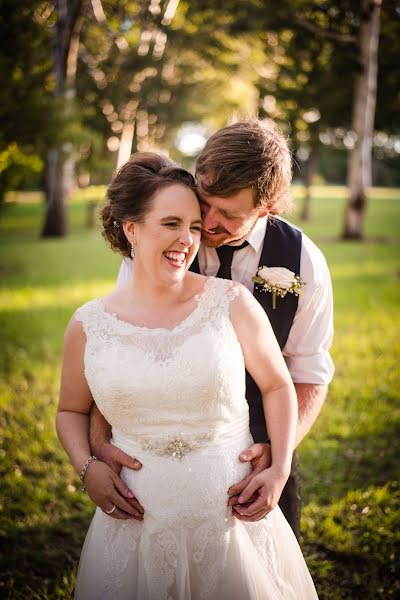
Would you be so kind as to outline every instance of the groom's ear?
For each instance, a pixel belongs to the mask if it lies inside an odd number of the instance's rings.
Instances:
[[[267,216],[269,214],[269,210],[268,207],[259,207],[258,214],[258,218],[261,218]]]

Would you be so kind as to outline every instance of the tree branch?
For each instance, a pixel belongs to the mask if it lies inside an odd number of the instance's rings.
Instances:
[[[103,8],[101,0],[91,0],[90,3],[92,10],[94,16],[98,24],[105,30],[116,45],[119,51],[122,52],[128,49],[128,43],[122,35],[118,35],[112,28],[109,24]]]
[[[296,16],[295,19],[298,24],[309,31],[323,38],[332,40],[342,44],[357,44],[357,39],[355,36],[348,34],[344,34],[326,29],[320,27],[312,22],[306,18],[302,16]]]

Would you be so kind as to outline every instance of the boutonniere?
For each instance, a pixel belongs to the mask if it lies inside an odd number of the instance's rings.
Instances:
[[[272,305],[273,309],[276,309],[276,298],[279,297],[284,298],[288,292],[297,295],[302,293],[301,287],[306,284],[301,277],[288,269],[283,267],[269,267],[263,266],[258,268],[257,273],[251,280],[255,283],[258,290],[266,293],[268,292],[272,293]]]

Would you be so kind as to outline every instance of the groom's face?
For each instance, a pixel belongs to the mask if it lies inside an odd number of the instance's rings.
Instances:
[[[200,203],[202,215],[202,243],[209,247],[216,248],[242,239],[247,236],[259,218],[267,214],[267,210],[254,206],[253,190],[249,187],[227,197],[210,196],[202,194],[202,199]],[[199,186],[201,192],[201,181]]]

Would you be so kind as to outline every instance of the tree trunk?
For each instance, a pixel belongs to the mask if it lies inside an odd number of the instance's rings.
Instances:
[[[58,18],[54,28],[53,51],[53,62],[56,83],[54,93],[54,99],[62,98],[64,103],[64,116],[68,117],[71,113],[70,106],[75,94],[75,82],[81,22],[79,17],[83,0],[56,0],[54,3]],[[66,202],[69,194],[74,186],[74,172],[75,162],[72,142],[68,142],[61,145],[56,145],[49,150],[46,171],[46,183],[45,187],[46,199],[46,211],[44,225],[42,231],[42,237],[61,237],[67,234],[67,223]]]
[[[135,124],[134,120],[130,120],[124,122],[121,136],[119,149],[117,163],[117,170],[124,164],[128,161],[131,155],[135,129]]]
[[[302,211],[300,217],[302,221],[306,222],[310,221],[311,217],[311,188],[313,181],[313,179],[317,169],[318,157],[318,146],[312,143],[309,155],[306,168],[305,181],[305,195],[303,201]]]
[[[45,220],[42,232],[42,237],[60,237],[65,236],[67,231],[66,208],[65,200],[66,196],[62,183],[62,178],[63,160],[60,155],[61,151],[55,148],[49,151],[46,168],[45,183],[46,207],[46,213]]]
[[[87,229],[93,229],[95,226],[95,221],[96,223],[95,216],[96,218],[97,201],[93,200],[89,200],[87,204],[86,221],[85,225]]]
[[[348,169],[348,178],[349,196],[345,214],[344,230],[342,235],[342,239],[362,239],[364,222],[367,205],[366,192],[371,183],[372,144],[376,102],[378,61],[378,51],[381,4],[381,0],[363,0],[361,13],[359,37],[359,53],[360,71],[356,79],[355,84],[353,107],[352,128],[356,136],[355,144],[349,156]]]

